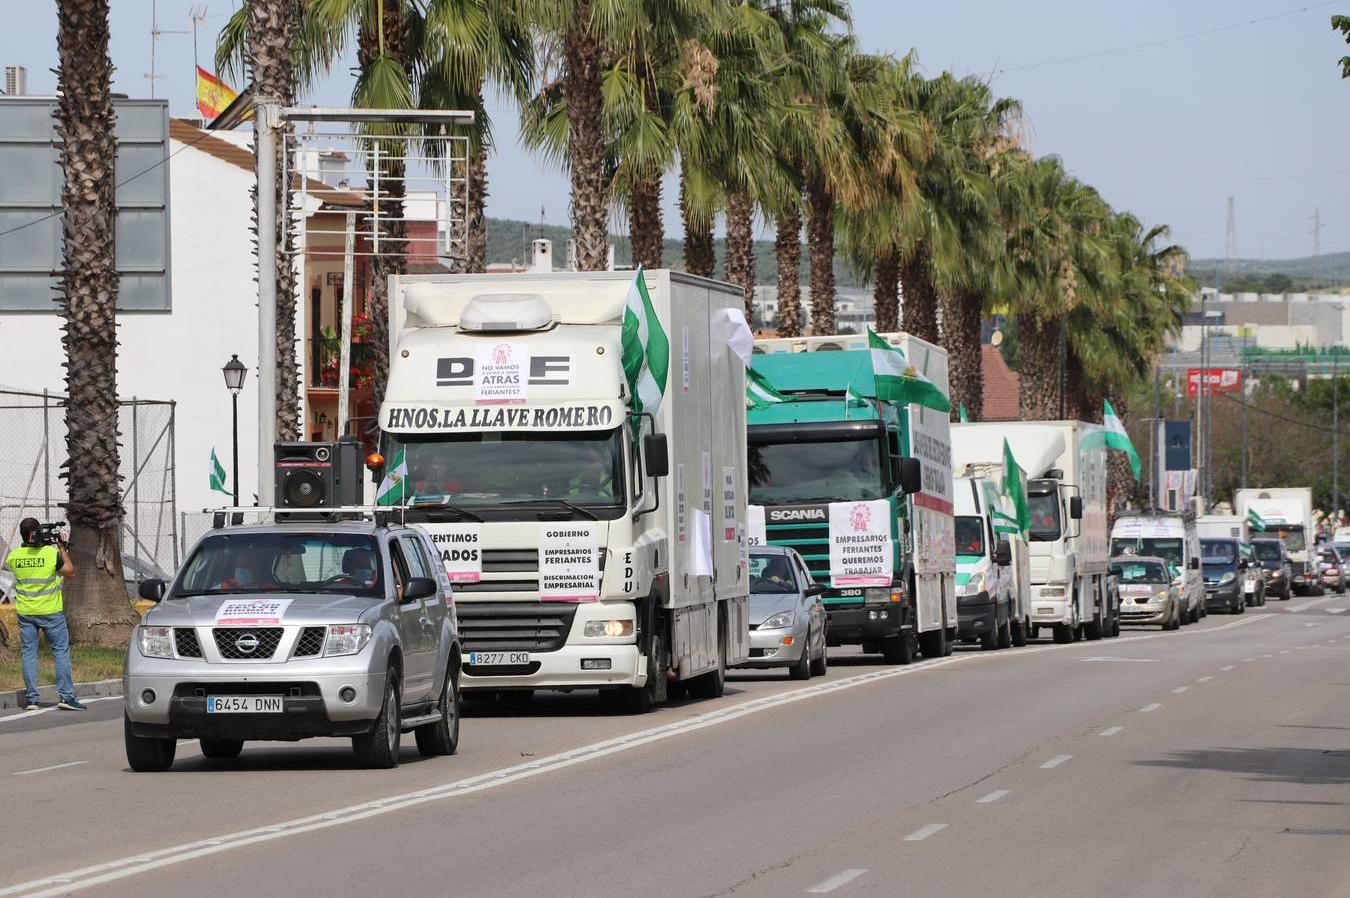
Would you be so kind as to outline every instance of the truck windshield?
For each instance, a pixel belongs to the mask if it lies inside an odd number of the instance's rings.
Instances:
[[[1054,541],[1060,538],[1061,532],[1059,499],[1056,490],[1046,493],[1028,494],[1028,502],[1032,522],[1029,534],[1031,541]]]
[[[1178,567],[1185,567],[1183,547],[1183,538],[1116,538],[1111,541],[1111,555],[1133,554],[1143,556],[1152,556],[1164,558],[1170,563]]]
[[[1253,541],[1252,546],[1255,557],[1261,561],[1277,561],[1281,560],[1279,544],[1272,540],[1259,540]]]
[[[1293,527],[1281,526],[1275,530],[1275,533],[1284,544],[1287,552],[1299,552],[1307,548],[1303,527]]]
[[[883,483],[881,444],[875,437],[824,442],[752,443],[748,449],[750,503],[764,505],[781,505],[801,502],[858,501],[884,498],[887,493]]]
[[[271,593],[330,593],[371,597],[383,595],[382,569],[377,541],[369,535],[339,533],[272,532],[268,533],[221,533],[205,538],[184,565],[183,572],[170,599],[196,595],[225,595]]]
[[[984,536],[983,519],[977,516],[956,516],[955,521],[955,539],[956,551],[958,555],[964,555],[983,556],[984,552],[983,540]]]
[[[505,503],[549,503],[561,500],[576,505],[621,508],[626,506],[621,427],[607,431],[522,432],[518,431],[415,435],[387,434],[386,458],[393,459],[402,449],[407,467],[407,504],[445,502],[464,507],[500,506]]]

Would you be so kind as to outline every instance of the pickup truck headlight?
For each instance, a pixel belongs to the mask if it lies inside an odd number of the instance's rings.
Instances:
[[[793,625],[795,614],[791,611],[784,611],[772,615],[766,619],[760,624],[759,629],[779,629],[791,627]]]
[[[145,657],[152,658],[173,658],[173,638],[172,627],[153,627],[141,626],[139,630],[139,642],[141,654]]]
[[[324,657],[350,655],[359,653],[368,641],[372,631],[370,625],[364,624],[350,624],[346,625],[329,625],[324,650]]]
[[[1235,582],[1236,578],[1236,573],[1231,571],[1223,574],[1218,583],[1218,585],[1223,586]]]

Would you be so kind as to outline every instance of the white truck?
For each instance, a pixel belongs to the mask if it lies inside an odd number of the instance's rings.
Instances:
[[[622,329],[634,272],[398,276],[390,280],[390,374],[379,417],[385,469],[403,474],[402,514],[431,534],[454,587],[465,654],[461,686],[466,695],[522,705],[536,689],[600,689],[614,694],[631,710],[644,711],[667,698],[668,682],[702,698],[722,694],[725,669],[748,658],[748,580],[744,366],[729,341],[744,330],[739,289],[713,281],[659,269],[644,273],[651,302],[668,342],[669,372],[656,413],[635,414],[623,365]]]
[[[1106,503],[1106,445],[1101,427],[1080,421],[979,422],[962,427],[975,439],[988,443],[991,451],[1000,451],[1005,437],[1017,462],[1028,475],[1027,491],[1032,520],[1030,532],[1031,625],[1033,638],[1042,626],[1051,628],[1056,642],[1099,639],[1118,630],[1118,612],[1107,589],[1108,563],[1108,521]]]
[[[1112,557],[1129,554],[1160,557],[1172,566],[1182,600],[1181,623],[1195,623],[1207,615],[1205,585],[1201,569],[1200,536],[1195,515],[1189,512],[1140,512],[1126,511],[1118,515],[1112,526],[1110,553]]]
[[[1196,519],[1197,530],[1201,538],[1224,539],[1235,539],[1241,542],[1248,542],[1250,537],[1248,520],[1245,516],[1210,514],[1201,516]]]
[[[1317,566],[1311,562],[1315,556],[1312,550],[1315,532],[1312,514],[1312,493],[1310,488],[1261,488],[1235,490],[1236,513],[1244,518],[1253,510],[1265,523],[1264,537],[1278,536],[1285,548],[1292,568],[1292,588],[1295,593],[1308,594],[1319,590]]]

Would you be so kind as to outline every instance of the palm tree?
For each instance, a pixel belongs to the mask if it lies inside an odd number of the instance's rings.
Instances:
[[[63,343],[66,355],[68,400],[66,414],[68,462],[61,473],[68,486],[67,516],[71,526],[73,559],[81,575],[69,583],[70,624],[75,641],[124,647],[137,618],[126,597],[120,558],[122,512],[119,471],[116,306],[119,283],[115,260],[115,162],[117,152],[111,91],[112,64],[109,55],[109,0],[60,0],[57,7],[59,68],[56,130],[61,139],[63,263],[60,279],[59,313],[64,320]]]

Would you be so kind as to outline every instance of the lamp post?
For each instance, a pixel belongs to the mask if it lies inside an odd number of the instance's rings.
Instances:
[[[232,459],[233,469],[232,473],[233,503],[235,507],[239,507],[239,439],[238,416],[238,397],[243,385],[248,368],[238,359],[237,354],[232,354],[232,359],[223,366],[222,371],[226,385],[232,396],[232,442],[233,454]]]

